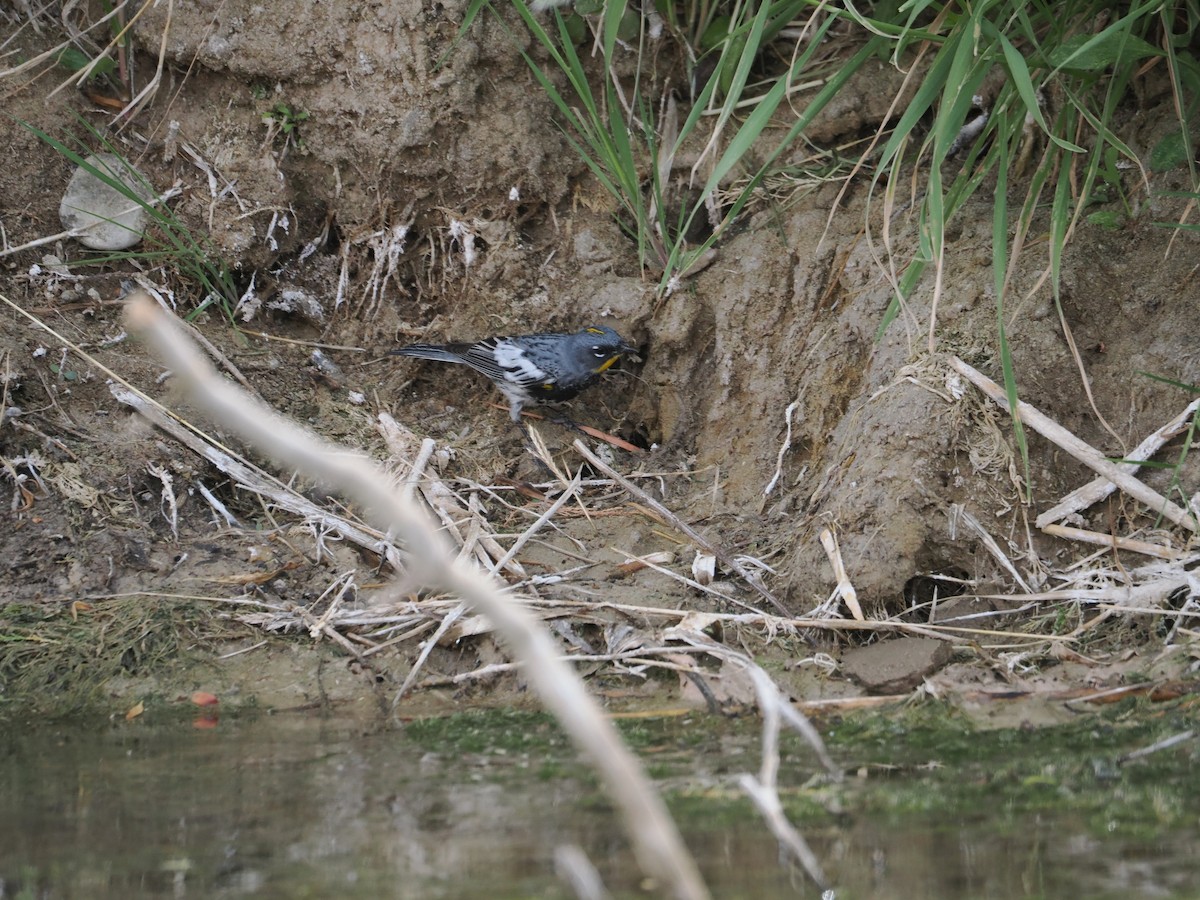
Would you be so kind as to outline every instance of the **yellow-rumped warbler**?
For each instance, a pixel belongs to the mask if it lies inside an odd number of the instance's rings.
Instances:
[[[488,338],[473,344],[462,343],[441,345],[417,344],[393,350],[390,354],[455,363],[465,364],[489,377],[508,398],[513,421],[519,423],[521,411],[525,404],[569,400],[591,384],[623,355],[636,353],[636,349],[611,328],[604,326],[590,326],[575,334],[548,333]]]

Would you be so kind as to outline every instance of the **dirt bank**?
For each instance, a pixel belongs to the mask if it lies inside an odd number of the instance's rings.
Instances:
[[[1095,550],[1039,532],[1032,520],[1093,475],[1083,464],[1036,434],[1029,439],[1029,501],[1008,415],[952,372],[952,355],[1000,380],[990,205],[956,219],[939,286],[929,276],[882,336],[877,333],[896,292],[892,262],[917,245],[913,207],[882,205],[866,174],[802,191],[766,193],[708,266],[669,297],[659,298],[604,195],[554,123],[556,113],[498,20],[486,15],[455,45],[464,4],[389,6],[390,26],[352,4],[300,18],[287,3],[229,3],[147,11],[135,30],[144,69],[166,33],[164,86],[130,127],[108,132],[110,113],[73,88],[51,95],[62,69],[1,83],[10,115],[57,136],[97,128],[160,190],[179,185],[173,211],[190,230],[209,237],[252,304],[239,312],[237,332],[212,306],[194,325],[252,390],[281,412],[385,463],[393,453],[377,425],[381,412],[439,445],[432,470],[458,498],[449,516],[508,541],[547,508],[555,483],[531,461],[490,386],[473,372],[384,356],[399,343],[611,324],[639,345],[642,363],[627,362],[574,405],[572,415],[645,449],[613,452],[613,463],[727,552],[764,562],[764,582],[790,613],[803,617],[827,602],[836,580],[818,532],[834,528],[849,577],[869,616],[895,616],[937,594],[1031,594],[1063,587],[1073,563]],[[291,477],[194,412],[153,357],[124,333],[120,299],[138,276],[184,314],[202,300],[195,281],[152,258],[63,271],[83,250],[68,238],[4,256],[0,292],[9,299],[0,344],[7,416],[0,433],[11,519],[0,540],[9,588],[0,619],[20,643],[0,663],[10,696],[44,697],[82,680],[105,696],[176,691],[215,682],[268,704],[360,699],[384,710],[446,608],[396,613],[395,631],[315,625],[339,591],[348,609],[370,606],[392,574],[379,555],[256,493],[116,398],[109,383],[118,375],[286,483]],[[1004,312],[1022,399],[1114,459],[1182,411],[1190,394],[1145,374],[1197,384],[1196,233],[1161,227],[1184,216],[1184,174],[1128,171],[1122,188],[1139,207],[1116,228],[1082,222],[1063,262],[1060,305],[1050,293],[1041,222],[1009,283],[1013,303]],[[653,570],[622,571],[631,554],[661,553],[665,569],[692,577],[693,542],[600,480],[519,556],[522,583],[568,646],[600,656],[652,644],[673,619],[629,611],[636,606],[737,613],[763,599],[722,566],[714,595]],[[0,124],[4,234],[10,248],[59,232],[58,203],[73,166],[16,121]],[[511,674],[452,680],[504,658],[483,627],[444,634],[420,681],[434,697],[521,687]],[[861,691],[839,675],[805,681],[794,662],[814,655],[802,632],[730,624],[720,639],[743,639],[804,697]],[[1074,516],[1072,525],[1181,545],[1185,531],[1167,533],[1120,492]],[[1024,618],[979,620],[983,626],[1066,633],[1090,616],[1085,606],[1016,601],[977,600],[962,613],[1029,607]],[[828,147],[876,129],[888,105],[872,93],[827,113],[814,133]],[[1153,79],[1122,121],[1130,144],[1151,147],[1172,124],[1172,100]],[[599,688],[631,691],[641,703],[683,690],[676,676],[595,663]],[[1157,619],[1101,627],[1105,653],[1141,637],[1127,668],[1145,672],[1163,631]],[[1007,652],[955,649],[991,682],[1017,678]],[[1196,481],[1191,460],[1180,470],[1151,471],[1145,482],[1176,499]],[[24,27],[16,39],[26,57],[54,44],[53,32]],[[569,433],[543,428],[567,469],[579,468]],[[1092,566],[1107,573],[1146,565],[1147,557],[1105,555]],[[827,631],[806,636],[835,653],[866,638]],[[1033,642],[1019,651],[1055,668],[1055,641]],[[316,485],[298,482],[298,493],[353,518]],[[306,630],[324,641],[309,662]],[[318,346],[336,369],[313,364]],[[933,348],[927,332],[939,291]],[[78,639],[61,658],[46,649]],[[1158,458],[1175,461],[1181,437]],[[1191,592],[1172,581],[1179,605]]]

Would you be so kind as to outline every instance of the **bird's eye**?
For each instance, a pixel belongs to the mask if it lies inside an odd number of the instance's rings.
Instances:
[[[598,359],[602,359],[607,358],[610,354],[606,348],[598,346],[594,346],[592,349],[593,355]]]

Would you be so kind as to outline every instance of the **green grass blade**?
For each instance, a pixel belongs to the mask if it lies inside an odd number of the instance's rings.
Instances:
[[[1006,287],[1008,279],[1008,206],[1007,201],[1009,160],[1008,143],[1001,141],[995,170],[997,179],[993,209],[993,271],[996,296],[996,314],[998,346],[1005,390],[1015,439],[1023,464],[1024,480],[1022,493],[1024,502],[1032,502],[1032,484],[1027,440],[1023,425],[1017,412],[1019,400],[1012,354],[1007,335],[1004,312]],[[1010,131],[1001,120],[999,131],[1004,134]]]

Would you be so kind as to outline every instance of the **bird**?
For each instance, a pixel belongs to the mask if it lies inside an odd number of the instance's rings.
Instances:
[[[593,383],[622,356],[636,354],[637,349],[610,327],[592,325],[576,333],[541,333],[486,338],[475,343],[415,344],[391,350],[388,354],[467,365],[491,379],[509,400],[511,419],[520,426],[522,409],[529,404],[570,400]]]

